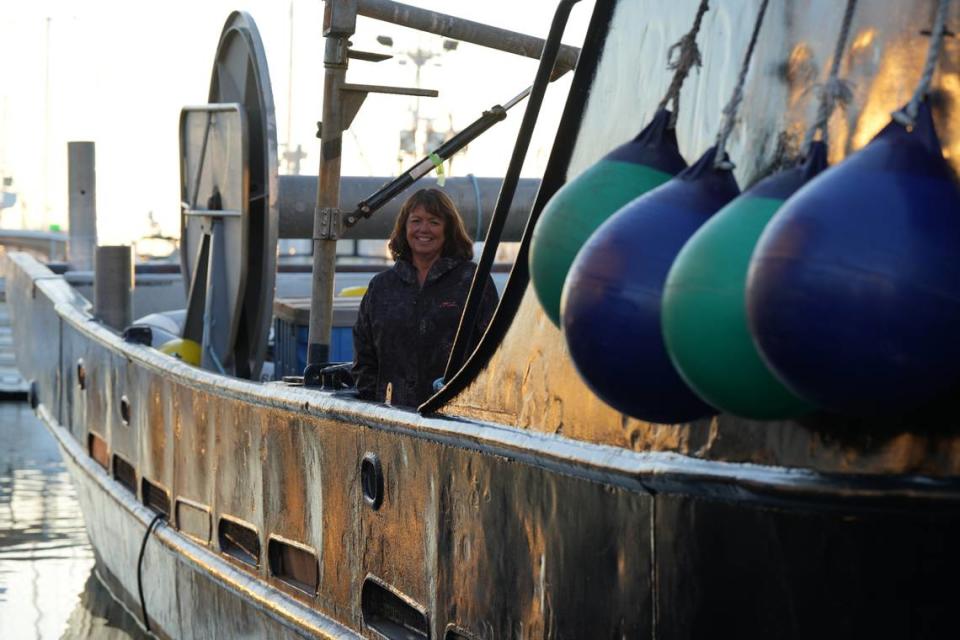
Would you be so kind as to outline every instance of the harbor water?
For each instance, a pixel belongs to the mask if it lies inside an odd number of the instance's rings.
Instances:
[[[93,550],[88,541],[75,491],[54,440],[26,402],[0,401],[0,564],[0,638],[7,640],[25,640],[50,638],[116,640],[145,637],[134,619],[112,597],[96,576]]]

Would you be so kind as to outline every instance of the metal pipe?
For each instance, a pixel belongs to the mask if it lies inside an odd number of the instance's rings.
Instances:
[[[94,256],[97,244],[96,207],[95,143],[87,141],[75,141],[67,143],[68,163],[68,259],[75,270],[93,270]]]
[[[418,8],[389,0],[358,0],[357,9],[358,15],[502,51],[535,59],[539,59],[545,43],[543,39],[425,9]],[[561,45],[555,71],[555,77],[575,68],[580,51],[578,48],[567,45]]]
[[[314,211],[317,188],[317,176],[280,175],[278,182],[279,238],[289,239],[312,238]],[[480,195],[479,204],[470,177],[447,177],[443,190],[454,202],[463,218],[468,234],[480,241],[494,209],[503,178],[481,177],[476,179]],[[385,239],[389,237],[401,204],[419,188],[437,188],[437,181],[433,178],[423,178],[383,206],[377,214],[352,227],[342,229],[341,239]],[[520,241],[525,222],[535,200],[540,183],[539,178],[520,179],[502,236],[505,241]],[[351,177],[342,177],[340,184],[340,199],[348,210],[393,178],[387,177]],[[480,211],[484,216],[477,223]]]
[[[94,316],[106,325],[120,332],[132,322],[132,302],[134,283],[134,265],[131,247],[127,245],[101,246],[96,248],[94,264]]]
[[[319,366],[329,361],[330,345],[333,322],[334,277],[336,256],[336,241],[339,229],[339,214],[343,115],[341,90],[346,77],[348,44],[347,35],[331,35],[326,36],[324,62],[324,84],[319,175],[317,185],[313,228],[314,254],[310,320],[308,336],[307,370],[305,370],[305,385],[319,379]]]

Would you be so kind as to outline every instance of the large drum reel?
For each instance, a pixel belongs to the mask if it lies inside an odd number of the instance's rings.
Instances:
[[[278,224],[276,120],[271,86],[264,49],[255,22],[246,12],[232,12],[222,31],[212,73],[208,106],[184,108],[181,117],[181,259],[188,295],[184,337],[202,344],[202,367],[245,378],[258,379],[264,359],[271,319],[276,272],[276,255]]]

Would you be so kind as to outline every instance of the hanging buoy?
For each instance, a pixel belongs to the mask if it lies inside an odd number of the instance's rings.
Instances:
[[[561,291],[573,259],[589,236],[618,209],[638,196],[664,183],[687,166],[678,149],[675,129],[670,126],[671,112],[661,109],[634,140],[618,147],[559,190],[546,205],[532,235],[529,263],[532,283],[543,309],[554,324],[559,326]]]
[[[763,229],[788,197],[827,166],[825,145],[817,141],[811,145],[804,163],[766,178],[728,204],[700,228],[683,247],[669,273],[664,290],[662,321],[664,340],[673,363],[687,384],[705,401],[721,410],[744,417],[759,419],[787,418],[805,413],[813,408],[783,386],[769,371],[760,358],[749,331],[746,314],[745,287],[750,258]]]
[[[793,390],[813,403],[838,412],[856,415],[901,412],[917,407],[956,382],[960,374],[960,341],[956,337],[960,314],[960,192],[939,145],[928,105],[919,104],[911,123],[891,122],[863,149],[809,183],[785,204],[761,237],[751,263],[747,287],[748,316],[754,339],[772,370]]]
[[[619,411],[640,419],[660,423],[687,422],[716,412],[689,389],[672,366],[663,343],[660,325],[661,294],[669,268],[685,241],[713,214],[740,192],[730,169],[716,164],[716,147],[707,151],[699,161],[666,184],[626,205],[598,229],[575,259],[563,292],[563,330],[574,364],[586,383],[599,397]]]

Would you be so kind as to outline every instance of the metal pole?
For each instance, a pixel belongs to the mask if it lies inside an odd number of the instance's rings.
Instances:
[[[116,330],[121,331],[132,323],[132,297],[134,285],[134,266],[131,247],[126,245],[120,246],[101,246],[96,248],[94,267],[94,316],[106,325]]]
[[[91,271],[94,265],[94,255],[97,245],[96,208],[95,143],[83,141],[68,142],[68,195],[69,229],[67,257],[74,270]]]
[[[428,10],[423,9],[388,0],[357,0],[357,14],[363,16],[422,31],[535,59],[539,59],[545,43],[543,39]],[[556,75],[561,75],[575,67],[580,52],[578,48],[561,44],[555,69]]]
[[[303,176],[281,175],[278,181],[279,239],[312,238],[318,176]],[[466,177],[448,177],[442,190],[453,200],[464,219],[467,232],[473,237],[483,234],[495,207],[503,179],[490,177],[475,178],[480,194],[479,207],[473,179]],[[392,229],[401,204],[419,188],[437,188],[437,179],[429,177],[420,179],[382,207],[376,214],[352,227],[342,227],[340,239],[387,239]],[[519,241],[539,190],[540,179],[524,178],[519,181],[516,194],[512,202],[503,236],[504,241]],[[392,177],[346,176],[340,181],[340,202],[347,211],[352,210],[363,200],[391,181]],[[479,210],[484,213],[477,224]]]
[[[326,36],[324,63],[325,70],[321,133],[321,148],[313,231],[314,249],[313,276],[310,319],[308,339],[307,368],[304,373],[306,384],[319,382],[319,367],[329,361],[333,316],[334,275],[336,258],[336,244],[340,223],[339,200],[343,122],[341,88],[345,80],[347,65],[348,33],[331,33]]]

